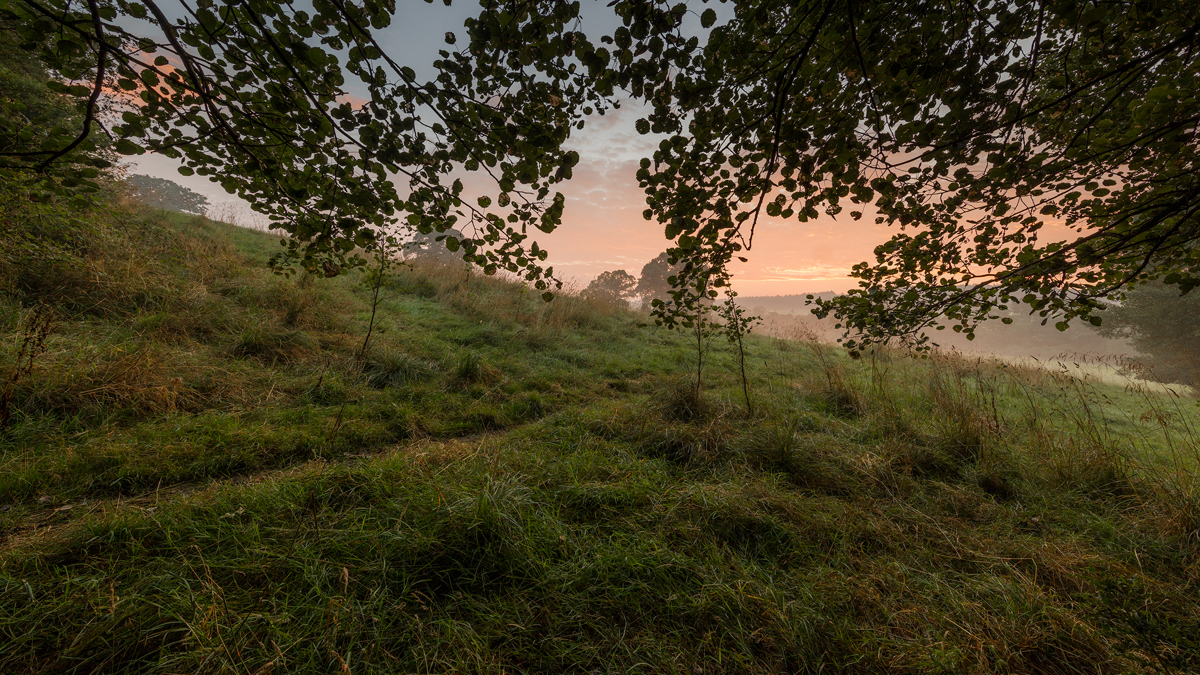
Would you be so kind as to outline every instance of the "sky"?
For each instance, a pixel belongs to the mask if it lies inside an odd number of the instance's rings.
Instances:
[[[661,224],[643,219],[644,196],[635,179],[639,159],[651,155],[658,139],[638,135],[633,126],[641,111],[638,106],[626,105],[619,110],[591,118],[583,131],[574,131],[570,144],[582,157],[572,180],[558,187],[567,197],[562,226],[549,235],[539,233],[536,240],[550,254],[547,263],[554,266],[556,275],[581,287],[603,271],[623,269],[637,276],[643,265],[668,247]],[[825,216],[807,223],[762,217],[745,263],[734,263],[734,288],[743,296],[778,295],[847,290],[857,284],[847,276],[853,264],[873,259],[872,250],[889,237],[886,226],[876,226],[869,215],[856,223],[847,214],[836,218]],[[398,0],[396,20],[379,37],[388,53],[427,78],[447,30],[461,33],[463,20],[476,9],[473,2],[456,2],[450,7],[418,0]],[[247,206],[204,177],[181,177],[173,160],[147,155],[138,158],[130,173],[143,173],[171,179],[208,197],[216,216],[245,225],[265,225],[265,219],[250,212]],[[584,3],[584,19],[589,31],[603,30],[615,21],[602,2]]]

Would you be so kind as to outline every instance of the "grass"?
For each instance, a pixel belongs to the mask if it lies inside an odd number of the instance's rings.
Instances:
[[[518,284],[449,268],[404,270],[387,286],[369,356],[355,359],[369,315],[368,294],[353,275],[328,280],[275,278],[262,265],[274,240],[261,234],[159,212],[116,212],[115,244],[94,247],[64,282],[22,285],[31,270],[1,270],[4,345],[17,344],[32,306],[52,286],[56,322],[32,373],[13,389],[13,423],[0,437],[0,667],[4,673],[529,672],[973,672],[1064,673],[1185,672],[1200,667],[1200,502],[1195,401],[948,354],[921,359],[882,350],[857,361],[819,343],[751,337],[746,343],[754,413],[745,408],[733,353],[713,348],[703,391],[694,391],[686,337],[643,325],[645,318],[567,294],[548,306]],[[97,287],[92,271],[119,269],[129,269]]]

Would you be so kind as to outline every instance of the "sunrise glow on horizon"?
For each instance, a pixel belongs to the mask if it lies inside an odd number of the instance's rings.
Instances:
[[[632,124],[642,112],[628,106],[602,116],[593,116],[586,128],[572,139],[571,146],[582,156],[572,179],[558,187],[567,197],[562,225],[552,234],[536,233],[530,237],[549,252],[547,263],[555,268],[556,276],[580,288],[603,271],[623,269],[637,277],[644,265],[668,247],[661,224],[644,219],[645,197],[635,178],[640,158],[652,154],[656,140],[637,135]],[[888,227],[875,224],[870,215],[856,222],[845,212],[837,217],[825,216],[806,223],[763,216],[759,222],[746,263],[733,262],[734,288],[744,296],[782,295],[847,290],[857,285],[848,275],[853,264],[872,259],[874,247],[889,237]],[[180,176],[173,160],[150,155],[139,157],[130,173],[147,173],[172,180],[207,196],[216,213],[240,213],[238,224],[265,227],[268,220],[250,213],[247,206],[205,178]]]
[[[635,178],[640,158],[651,156],[660,138],[636,134],[633,123],[646,112],[637,105],[627,103],[621,109],[590,117],[584,130],[575,131],[568,145],[580,153],[581,160],[571,180],[557,187],[567,197],[562,226],[550,234],[535,232],[531,238],[547,251],[556,276],[579,288],[603,271],[623,269],[637,277],[645,264],[668,247],[661,224],[643,219],[646,199]],[[853,265],[873,259],[873,249],[889,237],[888,227],[875,225],[870,215],[857,222],[845,212],[836,218],[825,216],[808,223],[761,217],[750,250],[744,253],[748,263],[733,262],[734,288],[743,296],[780,295],[848,290],[858,283],[848,275]],[[420,67],[436,58],[445,31],[461,32],[464,18],[474,9],[469,4],[445,7],[413,2],[382,35],[393,56],[413,66],[420,78],[432,75],[432,69]],[[144,173],[171,180],[208,197],[215,216],[236,215],[237,224],[265,228],[267,218],[251,213],[247,205],[204,177],[179,175],[177,162],[160,156],[143,155],[130,163],[130,173]],[[613,21],[611,14],[585,8],[590,23],[603,24]]]

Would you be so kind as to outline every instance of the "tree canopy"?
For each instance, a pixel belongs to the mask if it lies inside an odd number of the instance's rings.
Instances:
[[[670,96],[659,96],[647,130],[670,134],[640,174],[651,207],[646,215],[664,224],[675,257],[688,263],[683,276],[697,289],[720,284],[729,258],[749,246],[761,215],[809,220],[822,216],[863,218],[873,209],[876,219],[900,230],[876,250],[876,261],[854,267],[861,286],[848,295],[820,303],[821,312],[836,311],[860,342],[919,333],[944,317],[969,334],[978,321],[1021,303],[1044,317],[1099,319],[1102,301],[1138,278],[1158,277],[1187,291],[1199,282],[1200,148],[1197,144],[1200,7],[1190,2],[1109,3],[1019,0],[1015,2],[802,0],[735,3],[736,17],[714,28],[701,54],[671,82]]]
[[[0,153],[4,166],[46,172],[71,152],[92,149],[101,130],[114,138],[116,152],[135,155],[150,151],[181,160],[183,173],[207,176],[247,201],[292,236],[278,264],[298,261],[311,269],[362,262],[355,252],[397,224],[423,234],[458,227],[472,236],[445,238],[447,247],[490,272],[506,268],[545,289],[553,271],[538,264],[547,257],[536,242],[527,241],[531,229],[549,232],[559,225],[564,201],[553,185],[570,177],[578,155],[561,147],[569,130],[591,111],[586,101],[600,98],[584,71],[565,64],[562,57],[596,51],[564,28],[576,15],[566,3],[519,4],[516,16],[501,8],[486,9],[468,25],[472,50],[443,50],[433,81],[419,82],[412,68],[389,57],[374,35],[390,23],[397,8],[387,1],[318,0],[305,8],[263,0],[179,2],[164,9],[152,0],[90,0],[84,4],[56,0],[4,0],[0,17],[16,28],[22,44],[61,77],[52,86],[79,101],[81,123],[53,128],[47,137],[30,137]],[[467,201],[460,173],[484,173],[495,190]],[[499,58],[499,52],[526,43],[537,47],[537,58]]]
[[[1103,336],[1120,339],[1127,339],[1144,357],[1153,377],[1161,381],[1181,383],[1194,387],[1200,384],[1200,294],[1190,294],[1181,296],[1178,289],[1159,282],[1151,282],[1136,286],[1128,292],[1122,302],[1105,310],[1105,322],[1098,330]]]
[[[648,307],[655,299],[662,300],[668,298],[673,288],[672,279],[681,270],[681,265],[672,262],[670,253],[664,251],[644,265],[633,293],[637,297]]]
[[[614,303],[625,303],[633,293],[638,280],[625,270],[604,271],[588,284],[584,292],[588,296]]]
[[[553,188],[570,177],[579,156],[564,146],[572,130],[630,97],[651,106],[636,131],[661,139],[636,176],[647,193],[646,218],[664,226],[671,262],[680,265],[671,297],[657,304],[659,320],[673,326],[730,283],[729,263],[750,250],[759,219],[872,218],[898,228],[854,273],[861,286],[844,297],[819,301],[820,313],[836,312],[853,334],[850,345],[921,333],[943,320],[970,335],[978,322],[1021,305],[1062,326],[1076,316],[1097,323],[1105,305],[1132,282],[1155,277],[1186,292],[1200,283],[1200,150],[1195,133],[1200,119],[1200,7],[1187,0],[1107,2],[1068,0],[739,0],[726,20],[704,1],[619,0],[609,5],[621,24],[610,34],[597,34],[581,21],[580,3],[563,0],[486,0],[460,36],[449,32],[432,81],[418,82],[412,68],[391,58],[375,36],[396,12],[393,4],[374,0],[315,0],[310,7],[251,0],[180,4],[174,20],[151,0],[3,0],[3,16],[65,81],[60,91],[81,101],[82,124],[2,150],[9,164],[43,169],[106,129],[120,153],[152,151],[181,159],[185,171],[211,176],[294,235],[282,261],[355,263],[355,253],[394,220],[423,233],[459,228],[466,235],[445,237],[447,247],[488,271],[508,269],[546,290],[554,277],[529,229],[549,231],[561,223],[563,199]],[[98,102],[105,90],[126,91],[120,118],[102,114]],[[489,179],[491,193],[468,196],[460,176],[476,172]]]
[[[208,205],[207,197],[167,179],[146,175],[136,174],[129,176],[127,181],[138,198],[148,205],[193,215],[205,215]]]

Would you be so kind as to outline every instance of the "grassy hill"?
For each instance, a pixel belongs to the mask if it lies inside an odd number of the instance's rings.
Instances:
[[[375,340],[365,361],[357,359],[370,315],[370,293],[356,273],[332,279],[274,277],[263,263],[276,246],[273,237],[196,218],[118,207],[95,217],[83,240],[58,233],[53,254],[0,260],[0,359],[11,421],[0,436],[0,673],[198,673],[607,672],[702,673],[971,672],[1062,673],[1183,672],[1200,668],[1200,505],[1196,401],[942,355],[922,360],[883,350],[857,362],[824,345],[755,337],[748,344],[753,412],[746,408],[729,346],[712,342],[701,398],[687,386],[695,356],[688,337],[647,326],[643,316],[566,295],[547,305],[517,284],[437,265],[402,270],[383,287]]]

